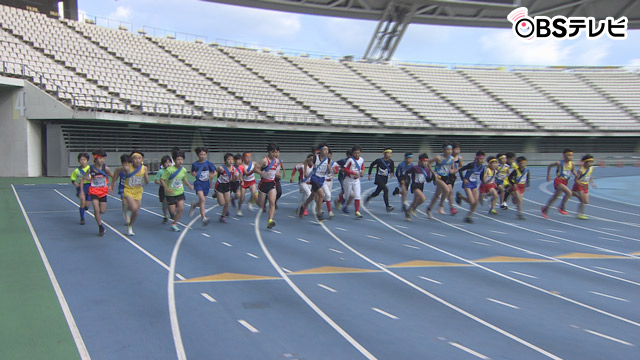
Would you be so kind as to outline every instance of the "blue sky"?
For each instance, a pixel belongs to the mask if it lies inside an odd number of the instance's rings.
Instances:
[[[217,41],[222,44],[253,44],[273,49],[296,50],[338,56],[349,55],[362,56],[378,22],[305,15],[239,7],[195,0],[78,0],[79,11],[91,18],[98,16],[98,24],[106,24],[106,19],[118,20],[109,22],[112,27],[120,21],[136,30],[145,26],[203,36],[208,42]],[[595,40],[586,39],[584,35],[572,40],[536,40],[528,43],[517,39],[509,29],[490,29],[411,24],[394,56],[394,60],[442,63],[471,64],[549,65],[625,65],[640,66],[640,30],[630,30],[626,40],[612,40],[605,36]],[[162,30],[155,30],[157,35],[164,34]],[[155,31],[147,28],[148,33]]]

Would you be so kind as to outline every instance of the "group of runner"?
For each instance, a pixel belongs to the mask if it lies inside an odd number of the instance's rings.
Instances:
[[[434,183],[435,191],[425,210],[430,219],[436,204],[438,213],[445,214],[445,204],[448,199],[451,215],[457,214],[453,191],[456,180],[461,179],[463,192],[455,192],[455,202],[459,205],[464,201],[470,205],[463,221],[473,223],[473,214],[486,197],[491,198],[489,214],[497,215],[496,205],[506,210],[509,196],[517,208],[517,217],[523,220],[522,207],[523,195],[529,184],[529,172],[526,158],[509,152],[487,157],[484,152],[478,150],[473,161],[464,164],[458,142],[447,142],[442,145],[442,152],[430,159],[426,153],[420,154],[415,165],[412,153],[404,153],[404,160],[396,167],[392,158],[392,148],[383,149],[382,156],[371,162],[368,171],[368,179],[372,181],[372,173],[375,169],[375,190],[365,198],[365,205],[382,192],[387,213],[394,210],[389,201],[388,179],[395,177],[399,183],[391,195],[400,195],[405,218],[410,221],[420,205],[426,202],[425,184]],[[185,152],[175,148],[161,159],[161,167],[154,179],[159,186],[158,198],[162,205],[163,223],[171,222],[170,229],[179,233],[178,223],[184,210],[184,187],[196,192],[197,200],[191,203],[188,216],[193,217],[198,209],[203,225],[208,225],[205,203],[211,189],[221,209],[220,222],[226,224],[230,205],[236,207],[236,216],[241,216],[247,192],[251,195],[247,205],[250,211],[255,206],[268,214],[267,229],[273,228],[277,201],[282,194],[281,179],[286,175],[278,144],[267,144],[267,154],[255,163],[250,152],[239,154],[225,153],[222,165],[216,166],[208,160],[208,149],[199,146],[194,150],[198,160],[191,165],[190,171],[184,166]],[[141,207],[143,184],[149,184],[149,173],[144,161],[144,153],[136,150],[120,157],[121,166],[113,171],[105,164],[106,153],[100,149],[91,155],[82,152],[78,156],[78,166],[70,176],[79,200],[80,223],[84,224],[90,200],[101,237],[106,233],[100,216],[106,212],[107,196],[115,191],[116,183],[122,202],[122,211],[129,237],[134,235],[133,227]],[[301,218],[308,214],[309,205],[315,201],[315,216],[319,222],[326,219],[322,204],[326,205],[328,218],[333,218],[332,201],[333,179],[338,178],[341,189],[335,208],[347,214],[352,203],[355,218],[361,218],[361,179],[365,174],[365,165],[358,144],[347,151],[344,158],[334,162],[332,151],[327,143],[314,146],[305,160],[294,167],[290,182],[294,181],[295,173],[302,198],[295,214]],[[588,188],[593,182],[593,156],[585,155],[582,159],[582,167],[573,165],[573,151],[565,148],[562,160],[548,165],[547,182],[552,169],[557,168],[554,183],[555,192],[546,205],[542,207],[542,217],[549,218],[548,211],[558,197],[564,196],[558,212],[567,215],[565,207],[570,197],[575,196],[579,198],[578,219],[587,219],[583,209],[589,203]],[[575,183],[570,190],[567,183],[573,174]],[[188,179],[189,172],[195,178],[193,185]],[[409,193],[413,194],[412,202],[407,201]],[[258,183],[255,174],[261,176]]]

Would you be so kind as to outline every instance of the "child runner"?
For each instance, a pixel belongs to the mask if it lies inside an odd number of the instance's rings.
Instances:
[[[324,197],[324,201],[327,205],[328,215],[331,220],[334,216],[334,212],[333,214],[331,206],[332,192],[332,187],[334,175],[340,171],[341,168],[342,167],[332,160],[332,152],[330,148],[328,154],[330,166],[331,171],[326,175],[325,180],[323,187]]]
[[[517,219],[524,220],[525,218],[522,213],[522,207],[523,195],[527,186],[529,178],[529,170],[526,168],[527,164],[527,159],[523,156],[521,156],[516,159],[517,167],[509,174],[508,180],[511,185],[511,192],[513,199],[514,204],[516,204],[518,212]]]
[[[509,166],[508,169],[510,175],[518,166],[516,160],[516,154],[512,152],[506,152],[506,164]],[[505,193],[503,201],[501,208],[504,210],[508,210],[507,201],[512,189],[508,179],[505,179],[504,185],[505,189],[504,193]]]
[[[457,210],[453,205],[453,190],[455,183],[457,179],[457,175],[460,168],[464,166],[463,163],[463,159],[460,154],[461,146],[458,142],[455,141],[451,143],[452,145],[453,167],[454,171],[448,179],[447,184],[450,185],[450,191],[447,198],[449,201],[450,207],[450,211],[451,215],[455,215],[459,212]],[[444,205],[444,196],[441,201],[440,207],[442,208]]]
[[[484,170],[485,153],[481,151],[477,151],[475,158],[475,161],[470,163],[459,169],[459,173],[463,181],[462,188],[465,190],[466,196],[463,196],[458,190],[455,201],[460,206],[462,199],[470,204],[470,208],[464,220],[467,223],[473,223],[472,216],[479,202],[479,191],[478,187],[482,177]]]
[[[233,166],[238,174],[238,177],[230,182],[230,191],[231,205],[236,209],[236,200],[239,199],[241,193],[240,189],[241,189],[242,174],[244,173],[242,162],[242,155],[238,153],[234,155],[234,161]],[[238,208],[236,212],[236,216],[243,216],[242,211]]]
[[[352,155],[345,163],[344,170],[347,176],[344,181],[345,192],[344,196],[347,202],[347,205],[345,205],[343,211],[347,214],[347,209],[352,193],[354,196],[355,216],[358,220],[363,217],[359,210],[360,209],[361,193],[360,177],[364,175],[365,168],[364,167],[364,159],[360,157],[361,149],[359,145],[356,145],[351,149]]]
[[[304,204],[307,199],[311,194],[310,174],[313,169],[314,154],[308,154],[304,162],[298,164],[294,167],[291,175],[290,182],[293,182],[296,172],[300,173],[299,174],[298,179],[298,184],[301,195],[301,199],[300,204],[296,209],[296,216],[298,213],[298,209]],[[307,209],[305,207],[303,215],[308,215]]]
[[[480,203],[483,204],[484,196],[488,194],[492,197],[492,201],[490,211],[489,209],[489,214],[494,215],[498,213],[495,209],[495,206],[498,199],[498,194],[496,190],[497,185],[496,182],[496,178],[498,171],[498,162],[497,157],[491,156],[488,159],[488,164],[484,172],[482,179],[482,183],[480,186]]]
[[[400,193],[401,195],[401,201],[403,210],[404,212],[408,208],[408,204],[406,203],[406,199],[408,192],[410,180],[410,176],[406,175],[406,171],[412,167],[413,155],[410,151],[404,154],[404,161],[397,166],[395,174],[399,186],[394,189],[393,194],[394,196]]]
[[[250,211],[253,211],[253,206],[255,203],[258,195],[257,191],[257,187],[255,177],[255,168],[256,164],[252,161],[251,157],[251,153],[246,152],[242,154],[243,163],[242,182],[242,186],[240,190],[240,196],[238,204],[238,211],[240,212],[245,198],[247,189],[249,189],[250,193],[250,199],[248,203],[248,207]]]
[[[76,189],[76,195],[80,201],[79,211],[80,217],[80,224],[85,225],[85,213],[88,208],[88,202],[90,199],[89,194],[90,180],[85,178],[86,173],[91,169],[89,164],[90,158],[89,153],[83,152],[78,154],[78,163],[81,165],[73,171],[70,177],[72,183]]]
[[[344,197],[344,179],[346,178],[346,174],[344,170],[344,167],[347,161],[352,155],[350,149],[345,152],[346,157],[335,162],[339,165],[340,169],[338,173],[338,179],[340,183],[341,187],[341,191],[337,200],[336,207],[338,210],[346,203]]]
[[[89,195],[90,195],[94,210],[94,216],[99,228],[99,236],[104,236],[105,230],[101,220],[101,214],[106,213],[107,205],[107,196],[109,192],[108,177],[113,176],[112,172],[105,164],[105,159],[107,155],[103,150],[98,150],[93,152],[94,162],[89,171],[85,174],[84,179],[90,179]]]
[[[377,196],[383,191],[383,199],[386,207],[386,211],[389,212],[393,211],[394,207],[389,205],[388,189],[387,184],[389,177],[393,177],[394,171],[394,163],[391,158],[392,152],[392,148],[385,148],[383,152],[383,157],[375,160],[370,166],[368,172],[368,176],[369,182],[372,178],[371,172],[375,166],[377,170],[374,184],[378,186],[374,192],[366,197],[365,201],[365,205],[367,205],[371,199]]]
[[[586,220],[589,218],[584,214],[585,207],[589,202],[589,196],[588,192],[590,182],[596,190],[597,188],[592,178],[594,158],[592,155],[588,154],[582,157],[583,166],[577,172],[574,185],[572,189],[574,195],[580,200],[580,204],[578,206],[578,212],[577,219]]]
[[[504,153],[500,153],[496,155],[498,160],[497,172],[495,180],[497,189],[500,197],[499,202],[501,208],[505,210],[509,208],[508,207],[505,201],[506,189],[508,183],[507,178],[511,171],[511,166],[507,162],[507,155]]]
[[[163,214],[163,218],[162,223],[165,224],[168,222],[167,214],[168,212],[168,207],[164,187],[162,186],[161,179],[163,175],[167,168],[171,167],[172,160],[170,156],[166,155],[161,158],[161,167],[158,171],[155,178],[154,183],[160,185],[158,191],[158,197],[161,204]]]
[[[276,223],[273,219],[275,214],[275,204],[277,195],[276,184],[275,185],[276,174],[280,174],[281,162],[276,156],[277,148],[277,144],[271,142],[267,147],[267,156],[259,161],[255,171],[262,177],[258,186],[259,194],[258,205],[260,209],[264,209],[267,198],[269,202],[267,229],[270,229],[274,227]]]
[[[162,185],[164,188],[170,214],[172,214],[172,219],[171,230],[177,232],[181,231],[180,230],[177,225],[181,217],[184,207],[185,198],[184,193],[184,185],[188,186],[190,190],[194,190],[194,188],[189,182],[187,178],[187,168],[183,167],[185,156],[185,152],[177,150],[172,153],[173,165],[166,169],[160,180]]]
[[[219,204],[222,208],[222,212],[219,221],[223,223],[227,223],[226,217],[228,216],[229,212],[228,213],[231,197],[231,183],[238,180],[241,176],[234,166],[234,155],[231,153],[226,153],[223,158],[224,161],[222,165],[217,168],[217,181],[215,185],[215,189],[214,196],[216,197]]]
[[[556,162],[550,164],[547,169],[547,181],[550,181],[550,173],[552,168],[556,167],[556,177],[554,180],[554,193],[545,206],[544,205],[541,209],[542,216],[547,219],[549,218],[548,213],[548,209],[552,206],[556,199],[564,193],[564,197],[558,211],[563,215],[568,215],[565,208],[568,201],[572,195],[572,191],[568,187],[568,181],[571,177],[571,175],[577,176],[572,162],[574,154],[573,150],[568,148],[563,151],[563,160]]]
[[[434,184],[437,188],[436,192],[435,192],[427,209],[427,216],[432,219],[432,215],[431,211],[437,200],[442,196],[442,200],[438,211],[440,214],[444,214],[443,206],[443,202],[448,196],[449,192],[451,192],[451,187],[448,183],[451,175],[455,170],[453,167],[452,145],[447,142],[442,144],[443,151],[442,155],[438,155],[429,161],[430,170],[433,163],[435,164],[435,168],[432,172],[436,175]]]
[[[147,168],[143,163],[143,153],[139,151],[134,151],[129,155],[131,162],[125,176],[125,187],[123,193],[123,202],[126,202],[130,213],[129,221],[127,224],[127,235],[131,236],[135,235],[133,231],[133,225],[137,219],[141,204],[143,189],[142,181],[147,185],[149,181]]]
[[[276,194],[275,209],[277,209],[277,202],[280,198],[282,195],[281,177],[286,177],[286,171],[283,163],[280,159],[280,149],[279,145],[276,144],[276,149],[275,156],[278,161],[279,161],[280,165],[280,172],[279,170],[276,174],[275,180],[274,178],[276,189]]]
[[[114,190],[115,184],[118,184],[118,194],[121,200],[122,214],[125,221],[125,227],[130,221],[130,216],[129,211],[127,207],[127,202],[123,200],[123,194],[126,180],[126,176],[129,170],[131,163],[130,157],[127,153],[120,156],[121,166],[115,170],[112,178],[110,187],[112,193]]]
[[[315,200],[316,204],[316,217],[318,221],[322,221],[323,217],[321,213],[322,209],[322,204],[324,200],[325,196],[323,188],[326,177],[331,171],[330,160],[328,156],[329,149],[328,144],[324,143],[318,146],[318,153],[313,158],[313,167],[311,171],[304,180],[305,182],[308,179],[311,185],[311,194],[301,206],[298,210],[298,215],[301,219],[304,213],[304,209],[309,205],[311,201]]]
[[[413,166],[406,171],[406,176],[411,176],[411,191],[414,195],[413,202],[405,210],[405,217],[407,221],[411,221],[411,215],[416,215],[418,206],[425,202],[426,198],[424,194],[424,184],[435,180],[435,177],[428,165],[429,159],[426,153],[419,154],[419,162],[417,165]]]
[[[189,217],[193,217],[197,208],[200,207],[200,215],[204,226],[208,225],[209,220],[206,216],[205,209],[206,197],[207,197],[211,187],[211,180],[214,175],[216,168],[214,164],[207,160],[208,150],[206,147],[198,147],[194,150],[198,158],[198,160],[192,164],[191,173],[195,178],[193,185],[195,191],[198,198],[198,200],[191,203],[191,206],[189,210]]]

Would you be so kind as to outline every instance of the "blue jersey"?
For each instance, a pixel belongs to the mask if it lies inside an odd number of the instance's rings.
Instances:
[[[477,187],[477,185],[481,180],[482,174],[484,170],[484,165],[478,165],[475,161],[470,163],[459,169],[459,173],[463,179],[468,181],[468,184],[462,185],[465,187],[471,187],[469,188]],[[463,174],[464,170],[466,172]]]
[[[191,172],[196,173],[195,178],[195,182],[208,182],[210,173],[216,171],[215,165],[208,160],[202,163],[198,162],[194,162],[192,165]]]

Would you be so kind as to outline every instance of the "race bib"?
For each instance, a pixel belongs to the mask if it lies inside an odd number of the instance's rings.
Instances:
[[[383,176],[388,176],[389,173],[389,169],[378,169],[378,175]]]
[[[201,171],[200,175],[198,179],[198,180],[203,181],[208,181],[209,179],[209,170],[204,170],[202,171]]]
[[[469,177],[469,181],[472,182],[477,182],[478,178],[479,177],[475,174],[473,174]]]
[[[129,185],[130,187],[134,187],[141,186],[142,184],[142,177],[138,176],[133,176],[128,179],[129,181]]]
[[[178,190],[182,189],[183,186],[182,179],[180,179],[174,178],[170,186],[172,188]]]
[[[424,175],[422,174],[416,174],[416,183],[425,183],[426,180]]]
[[[107,181],[106,177],[101,176],[97,177],[93,176],[91,180],[91,186],[94,187],[103,187],[107,186]]]

